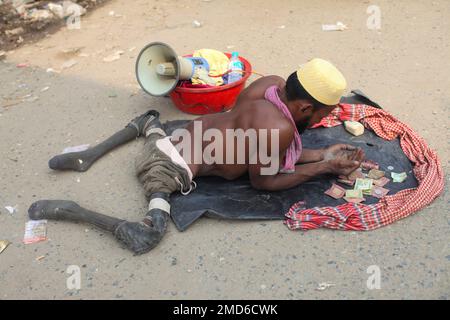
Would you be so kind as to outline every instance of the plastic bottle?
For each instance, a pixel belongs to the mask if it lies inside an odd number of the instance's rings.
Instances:
[[[243,65],[238,56],[238,52],[232,52],[232,55],[230,60],[229,69],[231,70],[229,74],[228,75],[228,84],[235,82],[241,79],[243,75],[242,70],[243,72]]]

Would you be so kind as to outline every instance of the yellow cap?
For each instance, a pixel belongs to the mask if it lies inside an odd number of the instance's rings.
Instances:
[[[308,93],[316,100],[326,105],[337,105],[347,86],[346,80],[342,74],[334,65],[327,61],[319,58],[315,58],[300,67],[297,71],[297,76],[301,84]]]

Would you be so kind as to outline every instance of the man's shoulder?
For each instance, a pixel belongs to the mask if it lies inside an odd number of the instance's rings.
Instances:
[[[281,88],[285,86],[285,80],[279,76],[275,75],[271,75],[260,78],[252,83],[245,89],[240,93],[240,99],[251,100],[256,100],[264,97],[265,91],[271,86],[275,85]]]
[[[277,75],[271,75],[261,78],[264,79],[265,81],[272,82],[273,82],[274,85],[278,85],[281,86],[285,84],[285,80],[281,77]]]
[[[286,118],[282,112],[275,107],[272,103],[268,101],[263,99],[251,101],[247,112],[251,113],[251,117],[252,127],[262,129],[278,129],[281,131],[289,132],[293,132],[293,128],[290,120]]]

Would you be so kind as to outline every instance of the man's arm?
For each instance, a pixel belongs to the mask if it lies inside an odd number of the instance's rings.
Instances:
[[[282,190],[291,188],[309,180],[317,176],[331,172],[330,166],[328,162],[320,162],[318,163],[311,163],[295,166],[295,172],[291,173],[281,173],[269,176],[270,175],[264,176],[260,174],[260,168],[253,166],[249,170],[251,184],[256,189],[272,191]]]
[[[360,149],[348,144],[336,144],[325,148],[319,149],[303,149],[302,153],[297,163],[310,163],[314,162],[325,161],[338,157],[347,156],[347,160],[357,160],[361,161],[365,156],[364,152]]]
[[[261,170],[262,166],[260,164],[250,165],[249,170],[250,182],[255,189],[274,191],[288,189],[300,184],[320,175],[330,173],[337,175],[348,175],[359,167],[362,159],[352,160],[342,157],[319,162],[296,165],[294,173],[281,173],[274,175],[261,175]]]
[[[298,164],[307,163],[318,162],[324,160],[324,149],[303,149],[300,157],[297,162]]]

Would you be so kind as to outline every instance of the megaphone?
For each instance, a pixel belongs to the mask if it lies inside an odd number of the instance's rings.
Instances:
[[[204,68],[209,72],[209,64],[204,58],[196,57],[184,57],[178,56],[170,46],[161,42],[152,42],[143,48],[139,54],[136,63],[136,74],[138,82],[144,91],[153,96],[164,96],[170,93],[176,86],[180,80],[187,80],[193,77],[196,68]]]

